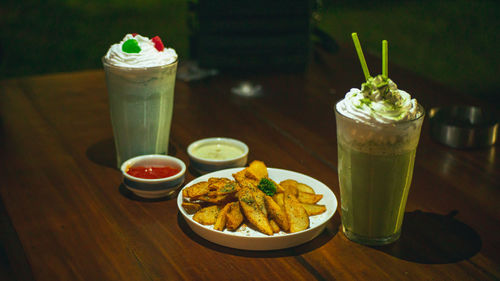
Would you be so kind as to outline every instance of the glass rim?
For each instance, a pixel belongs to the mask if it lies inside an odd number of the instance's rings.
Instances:
[[[363,124],[375,125],[379,126],[379,125],[383,126],[392,125],[397,125],[411,123],[417,121],[422,118],[426,115],[425,109],[419,102],[417,105],[420,110],[421,114],[413,119],[400,121],[395,122],[391,123],[370,122],[364,122],[350,117],[345,115],[339,111],[338,112],[337,105],[345,99],[342,98],[335,103],[335,112],[339,114],[341,117],[358,122],[365,123]]]
[[[150,70],[166,68],[173,66],[175,64],[177,64],[179,59],[177,55],[176,59],[172,62],[167,64],[155,66],[147,67],[129,67],[119,66],[111,64],[106,60],[105,56],[104,55],[101,59],[102,62],[105,67],[113,68],[116,69],[132,71],[145,70]]]

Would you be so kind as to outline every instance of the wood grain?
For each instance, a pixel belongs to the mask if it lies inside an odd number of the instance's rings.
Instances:
[[[135,197],[122,186],[120,173],[114,166],[114,152],[104,75],[101,70],[10,79],[0,82],[0,143],[2,183],[0,193],[4,208],[2,212],[2,245],[5,253],[7,278],[19,280],[301,280],[500,280],[499,209],[500,158],[497,147],[479,150],[455,150],[434,142],[429,135],[428,120],[424,122],[401,240],[383,247],[367,247],[348,241],[339,229],[341,216],[337,213],[322,234],[311,242],[290,249],[256,252],[231,249],[208,242],[194,233],[179,214],[175,200],[146,200]],[[242,140],[250,146],[249,160],[258,159],[273,167],[291,170],[306,174],[323,182],[340,198],[337,174],[337,151],[333,105],[352,87],[358,87],[363,76],[353,52],[343,49],[336,55],[316,51],[305,74],[252,74],[244,76],[228,73],[205,80],[188,83],[177,81],[169,153],[189,163],[185,148],[194,140],[206,137],[225,136]],[[448,104],[451,96],[456,103],[481,104],[396,66],[390,66],[393,79],[414,95],[427,109]],[[262,95],[252,98],[233,95],[230,89],[244,79],[262,85]],[[186,174],[186,183],[199,175],[191,170]],[[367,57],[369,65],[379,64],[375,58]]]

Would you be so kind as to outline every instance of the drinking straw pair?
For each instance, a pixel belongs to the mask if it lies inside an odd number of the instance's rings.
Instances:
[[[357,33],[352,33],[352,36],[358,56],[362,67],[365,78],[367,80],[371,77],[362,51],[360,43],[358,38]],[[387,40],[383,40],[382,43],[382,75],[384,78],[388,78],[388,44]]]

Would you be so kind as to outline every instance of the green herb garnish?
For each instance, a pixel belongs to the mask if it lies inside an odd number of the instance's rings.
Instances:
[[[267,195],[269,196],[273,196],[276,192],[276,187],[274,183],[268,179],[266,178],[262,178],[257,187]]]

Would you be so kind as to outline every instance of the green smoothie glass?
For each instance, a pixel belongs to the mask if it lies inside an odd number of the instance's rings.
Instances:
[[[344,115],[335,108],[337,131],[338,153],[338,169],[341,198],[341,214],[343,231],[347,238],[358,243],[369,245],[382,245],[392,243],[400,237],[406,202],[412,179],[414,161],[422,124],[425,115],[422,106],[418,105],[420,113],[415,119],[386,124],[382,123],[367,123],[359,121]]]

